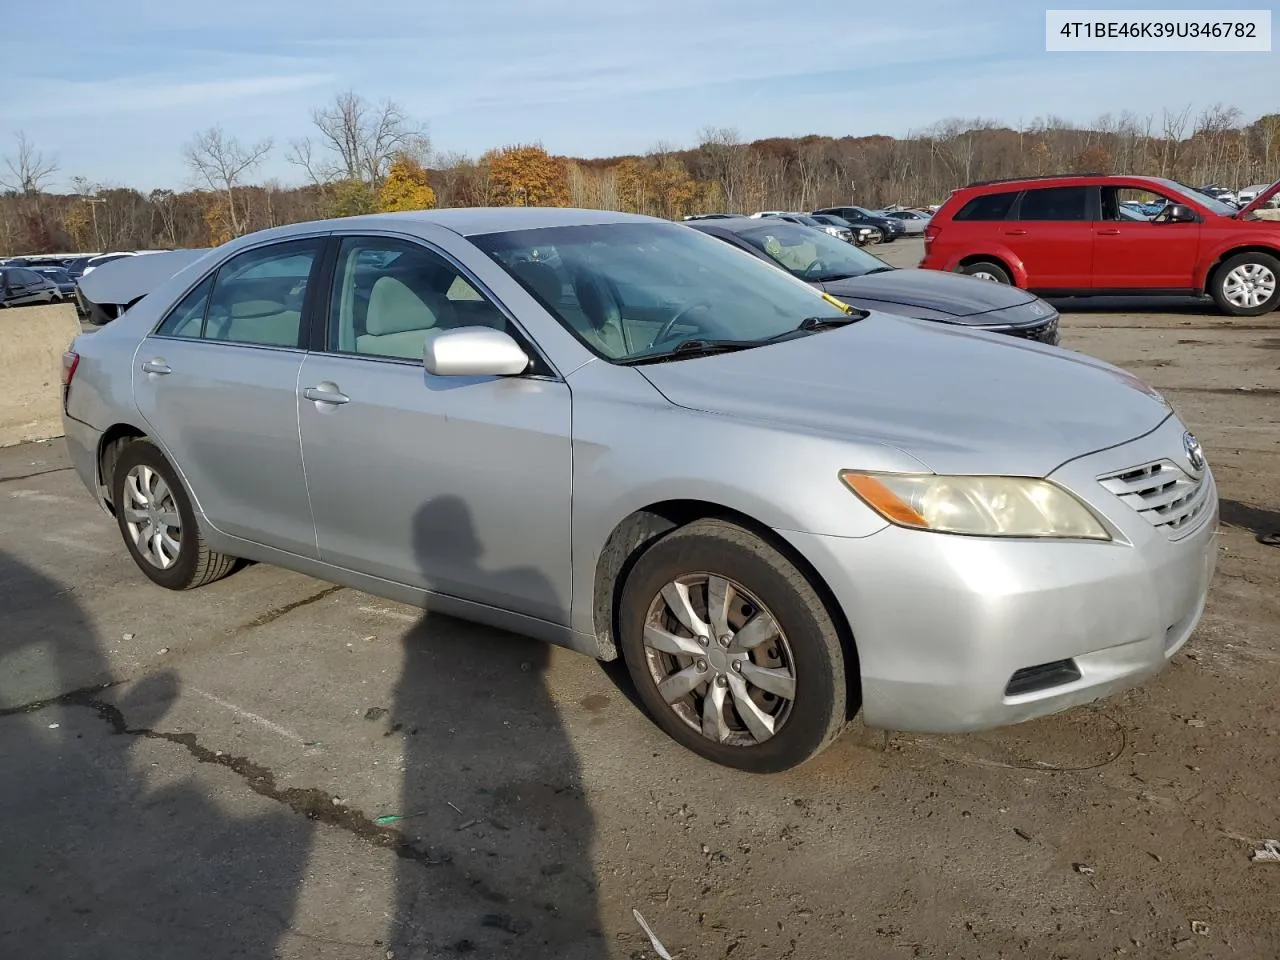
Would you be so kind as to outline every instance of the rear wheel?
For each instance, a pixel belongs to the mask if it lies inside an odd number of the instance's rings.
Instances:
[[[120,454],[113,471],[112,491],[118,525],[127,548],[138,566],[152,581],[168,589],[183,590],[198,587],[226,576],[234,567],[236,559],[210,550],[205,543],[189,497],[176,472],[155,444],[144,438],[128,443]]]
[[[720,520],[701,520],[677,530],[658,541],[639,558],[624,584],[620,608],[620,638],[624,659],[642,701],[657,724],[680,744],[714,762],[753,772],[775,772],[799,765],[823,750],[844,729],[848,695],[843,647],[831,618],[813,586],[781,553],[750,531]]]
[[[997,282],[1008,285],[1012,284],[1012,280],[1007,270],[999,264],[991,261],[979,261],[960,266],[957,272],[979,279]]]
[[[1215,271],[1209,292],[1221,311],[1232,316],[1259,316],[1280,307],[1280,260],[1265,253],[1245,252],[1229,258]]]

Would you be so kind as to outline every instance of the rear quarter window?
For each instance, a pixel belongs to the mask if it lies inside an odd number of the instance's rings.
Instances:
[[[955,221],[996,221],[1006,219],[1017,196],[1017,191],[976,196],[967,201],[952,218]]]

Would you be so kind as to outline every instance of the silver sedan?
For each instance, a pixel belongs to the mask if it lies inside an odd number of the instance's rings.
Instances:
[[[914,731],[963,731],[1022,721],[1116,692],[1156,673],[1178,650],[1198,623],[1215,560],[1216,485],[1199,446],[1163,399],[1126,372],[1063,349],[851,307],[760,260],[678,223],[597,211],[519,208],[428,211],[299,224],[239,238],[183,267],[100,332],[78,338],[65,359],[65,430],[80,477],[120,528],[125,546],[147,578],[172,590],[194,588],[232,573],[240,559],[272,563],[365,591],[542,638],[604,660],[622,657],[652,718],[677,741],[713,761],[753,771],[781,771],[827,747],[860,708],[869,726]]]

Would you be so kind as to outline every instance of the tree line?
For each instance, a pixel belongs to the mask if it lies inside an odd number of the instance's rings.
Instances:
[[[975,180],[1066,172],[1134,173],[1169,177],[1196,186],[1212,182],[1235,187],[1271,181],[1280,173],[1280,114],[1266,114],[1248,123],[1236,107],[1217,105],[1194,115],[1189,107],[1153,115],[1107,114],[1084,126],[1051,116],[1011,126],[987,118],[951,118],[904,137],[868,136],[773,138],[745,142],[733,128],[706,127],[690,149],[660,143],[642,155],[587,159],[551,155],[539,143],[502,146],[477,157],[433,151],[425,128],[393,100],[374,103],[350,91],[312,112],[313,135],[280,145],[269,139],[248,144],[217,125],[194,135],[182,149],[191,180],[186,189],[137,190],[73,176],[69,194],[50,190],[60,166],[20,132],[0,165],[0,255],[211,246],[258,229],[311,219],[443,206],[527,205],[592,207],[676,218],[698,211],[806,210],[849,202],[870,207],[940,203],[953,188]],[[254,180],[266,159],[279,150],[298,171],[300,184]]]

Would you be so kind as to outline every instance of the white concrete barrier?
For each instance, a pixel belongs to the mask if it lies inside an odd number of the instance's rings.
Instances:
[[[68,304],[0,309],[0,447],[29,441],[63,436],[61,417],[61,359],[71,342],[82,331],[74,307]]]

